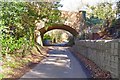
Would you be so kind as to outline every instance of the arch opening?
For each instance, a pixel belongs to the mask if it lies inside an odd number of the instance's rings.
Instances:
[[[44,46],[68,46],[72,45],[72,43],[74,40],[73,35],[67,31],[65,30],[57,29],[53,29],[55,30],[51,30],[45,33],[43,37],[43,42]]]
[[[44,34],[48,32],[49,31],[57,29],[59,30],[63,30],[67,31],[73,35],[73,38],[71,39],[73,42],[73,44],[70,45],[73,45],[74,44],[74,39],[77,37],[78,33],[76,30],[71,27],[67,25],[61,24],[55,24],[51,26],[46,29],[45,27],[44,27],[40,29],[39,30],[41,34],[42,42],[44,40],[43,37],[44,39]]]

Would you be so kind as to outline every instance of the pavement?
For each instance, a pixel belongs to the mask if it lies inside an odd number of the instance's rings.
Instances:
[[[23,78],[87,78],[87,75],[86,75],[84,70],[83,69],[81,64],[80,63],[72,54],[68,49],[67,47],[57,47],[53,46],[55,47],[48,47],[52,49],[49,52],[49,57],[48,57],[40,62],[37,66],[32,69],[24,75],[22,76],[20,80]]]

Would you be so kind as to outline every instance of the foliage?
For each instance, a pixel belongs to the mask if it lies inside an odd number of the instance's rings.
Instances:
[[[40,2],[1,2],[0,0],[0,57],[5,57],[4,64],[4,66],[7,66],[12,68],[16,68],[20,65],[17,63],[21,63],[18,61],[19,62],[12,61],[10,52],[12,55],[22,55],[22,56],[26,55],[25,50],[33,46],[34,44],[34,30],[37,22],[39,22],[41,20],[45,22],[46,28],[55,23],[59,23],[61,21],[60,16],[61,14],[59,10],[57,10],[57,7],[59,7],[58,3],[54,3]],[[17,54],[18,53],[14,51],[21,50],[19,49],[23,49],[23,53]],[[29,61],[27,60],[22,60],[21,64],[22,63],[26,61]],[[3,78],[3,76],[4,75],[0,74],[0,78]],[[19,56],[15,56],[17,57]]]
[[[19,64],[17,62],[7,61],[7,63],[6,61],[4,65],[7,67],[16,68],[20,67],[19,66]]]
[[[1,34],[0,41],[2,44],[2,54],[11,53],[15,50],[18,49],[19,49],[23,46],[22,45],[30,44],[28,45],[34,45],[34,39],[33,33],[34,35],[35,24],[41,20],[45,21],[47,27],[54,23],[60,22],[60,11],[56,9],[56,8],[60,5],[51,3],[43,2],[0,2],[1,13],[0,16],[0,28]]]
[[[7,55],[7,53],[12,53],[14,50],[21,49],[25,43],[26,47],[27,47],[28,42],[29,41],[25,40],[25,38],[19,38],[17,41],[15,38],[11,37],[2,37],[1,41],[0,39],[2,46],[2,54]]]
[[[56,43],[61,42],[61,34],[66,31],[58,30],[54,30],[52,31],[51,31],[50,35],[53,43]]]
[[[103,20],[93,16],[91,16],[91,17],[86,19],[86,24],[91,26],[92,25],[102,25],[103,24]]]
[[[13,36],[17,38],[19,37],[17,36],[21,37],[19,32],[22,31],[23,31],[23,29],[21,23],[21,13],[25,11],[23,3],[8,2],[1,2],[1,16],[0,14],[1,18],[0,21],[1,19],[1,26],[4,26],[6,31],[3,30],[3,33]]]
[[[88,7],[91,11],[92,12],[88,13],[89,18],[90,17],[88,21],[88,22],[92,23],[96,25],[96,21],[98,25],[99,24],[102,25],[100,24],[108,26],[106,25],[110,23],[111,23],[114,18],[115,20],[116,11],[117,10],[112,8],[113,4],[112,3],[104,2],[105,3],[100,3],[95,6],[89,6],[88,4]],[[93,20],[96,19],[95,21]],[[89,20],[90,20],[90,21],[89,22]]]
[[[4,75],[0,73],[0,80],[4,77]]]
[[[117,13],[120,13],[120,1],[118,1],[117,4]]]
[[[60,22],[60,14],[61,14],[59,10],[56,9],[59,5],[51,3],[43,2],[37,2],[35,3],[26,3],[27,11],[28,12],[23,13],[22,16],[22,25],[27,29],[28,29],[27,33],[28,33],[30,37],[29,36],[30,41],[32,39],[33,41],[33,37],[35,26],[35,24],[41,20],[45,22],[45,26],[47,30],[47,26],[48,27],[53,24],[56,23]],[[27,28],[28,26],[29,28],[30,29]]]
[[[50,35],[46,34],[45,34],[43,38],[43,40],[52,40],[52,37]]]

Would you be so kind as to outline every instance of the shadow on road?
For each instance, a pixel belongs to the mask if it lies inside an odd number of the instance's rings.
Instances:
[[[66,47],[48,47],[50,48],[49,55],[46,59],[42,60],[43,61],[39,64],[33,69],[29,72],[25,74],[22,78],[87,78],[86,74],[85,73],[82,68],[82,67],[77,60],[70,52],[67,48],[68,47],[64,48]]]

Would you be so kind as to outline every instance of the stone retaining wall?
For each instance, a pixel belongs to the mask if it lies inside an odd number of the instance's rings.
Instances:
[[[119,65],[120,67],[120,60],[119,62],[120,56],[120,40],[96,40],[98,41],[92,40],[78,40],[80,41],[76,41],[74,46],[73,47],[74,50],[83,55],[94,62],[95,63],[102,69],[106,71],[109,71],[111,74],[113,79],[114,78],[119,78],[120,76],[120,70]]]

